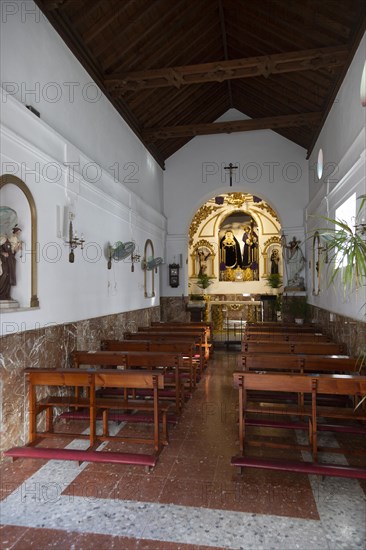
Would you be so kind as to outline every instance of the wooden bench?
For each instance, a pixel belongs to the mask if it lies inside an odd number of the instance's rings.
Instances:
[[[135,368],[137,367],[150,370],[159,368],[164,378],[170,371],[173,375],[175,381],[170,381],[170,387],[164,382],[164,388],[160,393],[160,399],[166,399],[175,403],[176,414],[180,414],[184,401],[183,385],[181,381],[181,372],[183,364],[183,359],[181,355],[176,353],[141,351],[74,351],[71,356],[72,364],[74,368],[78,368],[82,365],[94,365],[107,367],[118,366],[127,369]],[[152,394],[152,388],[136,388],[135,395],[143,395],[148,396]],[[125,398],[128,393],[125,392]]]
[[[342,355],[288,354],[249,353],[248,353],[241,355],[238,362],[238,366],[247,371],[289,371],[302,373],[307,372],[319,373],[323,372],[343,374],[348,374],[357,372],[358,362],[357,358]]]
[[[301,342],[329,342],[331,341],[329,337],[323,334],[319,333],[306,332],[302,333],[294,332],[280,332],[276,333],[266,332],[245,332],[243,336],[243,341],[267,341],[290,342],[294,341]]]
[[[365,407],[325,407],[317,405],[317,395],[342,395],[351,397],[355,400],[359,399],[366,395],[366,377],[354,375],[321,375],[282,373],[258,373],[242,372],[234,372],[234,384],[239,390],[239,436],[240,452],[244,454],[246,430],[248,423],[248,414],[265,415],[270,415],[273,419],[273,415],[284,415],[289,419],[294,416],[305,419],[309,434],[309,440],[313,459],[316,460],[317,454],[317,426],[319,418],[326,418],[366,422],[366,412]],[[247,393],[250,389],[271,392],[275,391],[301,393],[307,393],[311,396],[310,405],[295,405],[249,402]],[[285,426],[280,422],[270,420],[261,424],[274,428],[288,428],[288,421]],[[294,428],[304,429],[304,423],[300,424],[295,422]],[[272,448],[277,445],[275,443],[271,443]]]
[[[343,354],[345,350],[344,345],[330,342],[299,342],[295,341],[291,342],[265,341],[242,341],[242,352],[246,354],[251,353],[267,353],[276,354],[280,353],[287,354],[314,354],[318,355],[322,354],[326,355],[335,354]]]
[[[315,325],[303,324],[301,325],[293,323],[282,323],[272,322],[274,323],[266,322],[261,323],[247,323],[245,327],[245,332],[258,332],[267,331],[271,333],[292,332],[300,332],[302,333],[307,332],[311,333],[316,332],[322,332],[321,327]]]
[[[195,328],[183,326],[185,327],[166,325],[163,326],[139,327],[137,332],[150,333],[159,333],[170,336],[174,340],[176,335],[184,334],[188,336],[199,336],[201,339],[201,345],[204,350],[204,357],[206,361],[210,358],[210,351],[211,345],[209,342],[207,332],[205,327]]]
[[[95,446],[97,440],[111,439],[108,428],[108,415],[110,410],[139,411],[150,412],[153,416],[153,437],[146,438],[136,437],[129,438],[119,437],[118,439],[141,443],[142,442],[153,444],[155,451],[160,451],[161,443],[166,444],[168,440],[166,416],[169,408],[159,401],[159,391],[164,390],[164,381],[162,373],[155,371],[146,371],[98,369],[70,369],[26,369],[25,374],[28,384],[29,408],[29,444],[34,445],[38,439],[63,436],[71,438],[88,438],[91,448]],[[55,408],[70,408],[77,411],[86,409],[88,414],[90,434],[86,435],[74,433],[54,432],[53,414]],[[152,400],[131,400],[126,397],[122,399],[111,399],[99,398],[96,391],[98,387],[107,388],[119,388],[148,389],[153,391]],[[37,400],[37,389],[40,385],[55,392],[56,387],[69,390],[69,394],[61,395],[49,394]],[[37,431],[37,416],[44,411],[46,412],[46,429],[42,432]],[[96,417],[99,410],[103,417],[103,436],[96,435]],[[70,395],[71,389],[77,387],[86,389],[85,396]],[[161,442],[159,426],[161,418],[163,437]]]
[[[206,329],[203,327],[198,328],[186,327],[182,327],[176,326],[172,327],[165,325],[163,326],[141,327],[137,328],[138,332],[146,332],[166,334],[173,335],[179,335],[183,334],[197,336],[201,337],[201,345],[204,350],[204,355],[205,361],[208,361],[210,357],[210,351],[211,345],[209,342]]]
[[[104,351],[146,351],[176,353],[181,354],[183,359],[182,370],[184,374],[187,371],[189,375],[188,379],[189,389],[191,393],[196,386],[197,378],[197,373],[202,371],[202,354],[196,354],[195,345],[190,341],[162,341],[140,340],[103,340],[101,343],[101,349]]]
[[[157,342],[169,342],[173,341],[176,342],[178,341],[189,342],[195,346],[195,355],[200,355],[200,369],[199,375],[201,376],[203,370],[207,363],[205,357],[202,334],[200,336],[184,333],[164,333],[160,331],[156,332],[140,332],[135,333],[127,332],[123,334],[123,340],[132,340],[136,341],[141,340],[147,341],[146,340]]]

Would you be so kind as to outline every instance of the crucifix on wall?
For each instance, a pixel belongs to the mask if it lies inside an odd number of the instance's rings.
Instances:
[[[234,169],[235,171],[238,167],[239,166],[235,166],[231,163],[229,163],[229,165],[224,167],[224,169],[229,171],[230,181],[230,187],[232,187],[232,174]]]

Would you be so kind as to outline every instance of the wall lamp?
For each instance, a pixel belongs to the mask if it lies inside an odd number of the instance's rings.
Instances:
[[[69,257],[69,261],[70,263],[74,263],[74,249],[76,249],[79,245],[81,249],[83,249],[85,241],[83,234],[82,233],[80,238],[77,237],[77,232],[73,230],[73,225],[71,220],[69,223],[69,240],[65,242],[70,248]]]

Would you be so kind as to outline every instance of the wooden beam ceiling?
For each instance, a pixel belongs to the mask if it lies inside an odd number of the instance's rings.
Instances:
[[[330,69],[344,65],[349,53],[346,46],[340,47],[321,48],[309,50],[232,60],[226,60],[210,63],[143,71],[137,71],[129,73],[107,75],[104,80],[106,86],[116,94],[118,90],[121,94],[129,90],[137,90],[149,88],[172,87],[179,88],[186,85],[209,82],[222,82],[228,80],[248,78],[262,76],[266,78],[270,75],[313,70],[317,70],[323,68]]]
[[[146,141],[152,142],[161,139],[170,139],[180,137],[193,137],[199,135],[206,135],[249,131],[265,129],[273,129],[303,126],[312,126],[318,123],[322,116],[322,112],[307,113],[286,115],[253,119],[224,122],[219,122],[208,124],[194,124],[182,126],[173,126],[162,128],[155,128],[157,129],[147,128],[141,132]]]

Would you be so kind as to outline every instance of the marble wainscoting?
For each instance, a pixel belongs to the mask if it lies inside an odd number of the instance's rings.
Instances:
[[[10,447],[26,444],[28,435],[27,398],[24,377],[24,368],[49,368],[68,367],[71,353],[76,349],[95,350],[100,348],[100,341],[105,338],[121,338],[124,331],[136,331],[138,326],[148,326],[151,322],[160,320],[160,307],[155,307],[59,325],[11,334],[1,338],[0,371],[0,456],[2,461],[2,452]]]
[[[161,321],[166,322],[176,321],[177,322],[190,322],[191,318],[190,313],[187,309],[188,297],[160,297]]]
[[[330,336],[333,341],[345,344],[347,349],[347,353],[354,357],[358,357],[361,352],[366,352],[366,323],[364,322],[333,313],[323,309],[311,306],[311,319],[322,327],[325,333]]]

